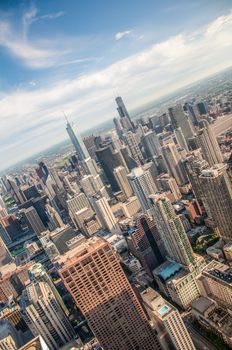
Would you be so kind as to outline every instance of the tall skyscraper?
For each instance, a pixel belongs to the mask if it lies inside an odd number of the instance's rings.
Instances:
[[[162,155],[164,159],[166,166],[170,175],[174,177],[176,181],[179,186],[184,185],[187,181],[187,179],[181,157],[179,153],[175,144],[173,143],[169,143],[161,147]]]
[[[26,209],[22,209],[21,212],[24,216],[28,225],[32,230],[34,232],[38,235],[39,235],[43,232],[47,230],[46,229],[37,212],[35,208],[34,207],[30,207]]]
[[[72,339],[74,332],[64,312],[57,301],[49,285],[45,282],[35,282],[28,285],[21,295],[20,302],[21,310],[24,320],[34,336],[41,335],[51,349],[58,349]]]
[[[139,165],[143,163],[143,156],[138,143],[136,136],[133,132],[129,131],[125,133],[124,132],[123,138],[126,144],[127,144],[131,154],[132,158],[136,161],[137,165]]]
[[[199,178],[201,184],[202,192],[204,192],[205,200],[215,222],[220,232],[222,239],[226,241],[231,241],[232,239],[232,185],[229,177],[227,171],[227,165],[222,164],[218,164],[206,170],[203,170]]]
[[[135,226],[131,228],[127,231],[127,241],[129,249],[133,255],[137,257],[148,274],[153,278],[152,272],[155,268],[164,262],[163,251],[163,246],[154,221],[150,219],[148,215],[142,214],[137,218]]]
[[[67,120],[66,129],[68,134],[74,147],[80,161],[82,161],[85,159],[90,157],[86,147],[81,137],[78,133],[76,129],[75,131],[74,129],[68,121]]]
[[[119,157],[118,152],[114,152],[111,146],[107,146],[105,147],[100,149],[96,151],[96,155],[107,178],[111,187],[113,192],[118,192],[120,189],[116,179],[113,172],[114,168],[118,167],[118,166],[122,165]]]
[[[119,226],[115,217],[110,207],[106,198],[104,197],[94,200],[93,201],[93,206],[99,220],[103,228],[108,230],[113,233],[119,233],[121,232]]]
[[[11,255],[6,245],[1,237],[0,238],[0,267],[8,264],[14,261],[14,260]]]
[[[194,128],[192,124],[190,119],[188,117],[184,112],[183,108],[182,108],[181,104],[179,104],[177,105],[168,109],[171,122],[175,130],[176,129],[179,127],[180,127],[187,142],[188,142],[188,140],[194,136]]]
[[[133,289],[124,273],[114,250],[110,244],[104,240],[98,237],[93,237],[61,258],[58,262],[60,265],[59,273],[67,289],[72,296],[76,304],[87,320],[90,327],[104,350],[116,350],[121,349],[132,350],[136,349],[143,350],[151,350],[160,349],[160,345],[147,320],[144,312]]]
[[[182,223],[181,219],[177,216],[172,205],[170,201],[166,196],[161,194],[162,195],[156,195],[150,196],[150,199],[152,207],[151,213],[152,213],[160,235],[164,243],[168,256],[175,261],[186,266],[191,267],[195,263],[195,259],[193,251],[185,230]]]
[[[174,348],[177,350],[196,350],[189,333],[184,323],[178,310],[172,305],[168,302],[159,294],[153,289],[149,287],[141,293],[144,305],[149,317],[153,323],[154,328],[157,330],[158,336],[162,345],[164,349]]]
[[[120,96],[115,99],[115,100],[117,104],[117,110],[119,114],[121,122],[122,127],[127,130],[133,129],[133,122],[132,122],[128,112],[121,97]]]
[[[0,320],[0,350],[15,350],[19,349],[22,344],[22,342],[18,333],[13,325],[8,321],[4,320]]]
[[[141,141],[141,142],[143,145],[148,158],[152,158],[160,155],[161,153],[161,147],[158,136],[157,135],[154,131],[149,131],[142,136]]]
[[[132,195],[133,197],[133,191],[127,177],[128,173],[125,168],[126,167],[120,166],[114,169],[114,174],[120,188],[127,198],[130,198]]]
[[[188,145],[181,128],[179,127],[178,129],[177,127],[174,131],[175,138],[180,147],[184,149],[185,149],[188,153],[189,149]]]
[[[198,145],[201,149],[203,158],[208,162],[211,167],[215,164],[224,162],[223,161],[223,157],[220,148],[213,130],[208,121],[204,120],[202,120],[199,124],[200,128],[197,134],[197,143]]]
[[[138,167],[133,169],[131,173],[129,174],[128,175],[129,182],[131,186],[141,205],[142,210],[145,212],[150,208],[149,197],[151,195],[157,192],[157,189],[154,182],[150,172],[148,170],[144,171],[142,167]]]

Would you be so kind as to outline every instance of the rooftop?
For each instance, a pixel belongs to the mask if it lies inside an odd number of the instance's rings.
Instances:
[[[203,271],[204,274],[208,274],[228,284],[232,284],[232,268],[227,265],[214,260],[208,264]]]
[[[155,274],[157,275],[164,281],[168,280],[170,277],[176,275],[181,269],[181,265],[175,262],[172,262],[168,261],[166,262],[154,270]]]

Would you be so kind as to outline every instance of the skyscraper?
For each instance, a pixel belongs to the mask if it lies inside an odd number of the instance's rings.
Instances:
[[[128,112],[126,108],[122,99],[122,97],[118,96],[115,100],[117,104],[117,110],[119,114],[121,122],[122,127],[127,130],[133,129],[133,122],[132,122]]]
[[[22,209],[21,211],[25,218],[30,229],[31,227],[32,231],[39,235],[46,230],[46,229],[37,212],[35,208],[34,207],[30,207],[26,209]]]
[[[14,261],[13,260],[13,259],[9,251],[2,238],[0,236],[0,267],[8,264]]]
[[[129,198],[133,195],[133,191],[127,177],[127,173],[128,174],[125,168],[126,167],[120,166],[114,169],[114,174],[120,188],[127,198]]]
[[[115,217],[110,207],[106,198],[104,197],[92,201],[94,202],[92,203],[98,218],[103,228],[108,230],[113,233],[119,233],[121,232],[119,226]]]
[[[113,172],[114,168],[118,167],[118,166],[122,165],[120,159],[120,158],[117,152],[114,152],[111,146],[107,146],[105,147],[100,149],[96,151],[96,155],[106,176],[108,180],[113,192],[118,192],[120,189],[116,179]]]
[[[172,305],[168,302],[159,294],[153,289],[149,287],[141,293],[141,297],[142,297],[145,308],[150,318],[154,325],[154,328],[157,330],[158,336],[163,343],[164,349],[168,348],[173,347],[177,350],[195,350],[195,347],[193,343],[189,333],[186,327],[178,310]]]
[[[176,214],[172,205],[170,201],[166,196],[161,194],[162,195],[156,195],[150,196],[150,200],[152,207],[151,213],[152,213],[160,235],[164,243],[168,256],[175,261],[189,267],[194,264],[195,260],[194,254],[192,248],[181,220]]]
[[[143,350],[151,350],[160,349],[160,346],[155,335],[149,325],[144,312],[138,300],[136,295],[122,269],[114,250],[110,244],[97,236],[89,239],[80,246],[74,249],[61,258],[58,262],[60,265],[60,275],[67,289],[72,296],[76,304],[86,318],[90,327],[104,350],[116,350],[121,349],[132,350],[136,349]]]
[[[164,159],[166,166],[170,175],[174,177],[176,181],[179,186],[184,185],[187,181],[187,179],[181,157],[179,153],[175,144],[173,143],[169,143],[161,147],[162,155]]]
[[[226,241],[231,241],[232,237],[232,185],[229,177],[227,171],[227,165],[221,164],[217,164],[209,169],[203,170],[199,178],[201,184],[202,192],[204,192],[205,200],[215,222],[220,232],[222,239]]]
[[[148,215],[144,214],[141,214],[136,221],[135,227],[130,228],[127,233],[128,235],[126,239],[128,244],[129,250],[140,260],[141,264],[148,274],[152,276],[152,271],[158,266],[164,262],[164,258],[162,254],[163,250],[161,246],[161,240],[156,227],[154,221],[150,219]]]
[[[82,161],[85,159],[90,157],[85,145],[77,131],[78,130],[74,130],[74,129],[68,121],[67,120],[66,129],[68,134],[74,147],[80,161]]]
[[[142,136],[141,141],[141,142],[143,145],[148,158],[152,158],[161,154],[161,147],[158,136],[157,135],[154,131],[149,131]]]
[[[8,321],[4,320],[0,320],[0,350],[15,350],[19,349],[22,344],[22,342],[18,333],[13,325]]]
[[[203,158],[208,162],[211,167],[215,164],[224,162],[223,161],[223,157],[218,143],[215,135],[210,125],[207,120],[202,120],[199,124],[200,128],[197,134],[197,143],[198,145],[201,149]]]
[[[183,108],[182,108],[181,104],[179,104],[177,105],[168,109],[171,122],[175,130],[176,129],[179,127],[180,127],[187,142],[188,142],[188,140],[194,136],[194,128],[192,124],[190,119],[188,117],[184,112]]]
[[[137,165],[141,165],[139,164],[143,163],[143,156],[138,143],[136,136],[133,132],[129,131],[125,133],[124,132],[123,138],[126,144],[127,144],[131,154],[132,158],[136,161]]]
[[[34,336],[41,335],[51,349],[58,349],[72,339],[74,332],[64,312],[57,301],[49,285],[45,282],[34,282],[27,286],[20,299],[21,312],[26,323]]]
[[[145,212],[150,208],[149,197],[151,195],[157,192],[157,189],[154,182],[150,172],[148,170],[144,171],[142,167],[138,167],[133,169],[131,173],[129,174],[128,175],[129,182],[131,186],[141,205],[142,210]]]

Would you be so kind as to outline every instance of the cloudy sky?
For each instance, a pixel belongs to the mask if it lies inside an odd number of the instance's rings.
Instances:
[[[232,51],[232,0],[111,0],[52,0],[28,1],[0,0],[0,170],[65,139],[66,135],[62,110],[76,123],[81,131],[116,116],[114,98],[117,94],[123,96],[129,110],[167,94],[185,85],[232,65],[231,55]]]

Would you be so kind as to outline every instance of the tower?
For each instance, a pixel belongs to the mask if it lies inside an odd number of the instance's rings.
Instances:
[[[224,162],[223,161],[223,157],[218,143],[215,135],[210,125],[207,120],[203,120],[199,123],[200,127],[200,128],[197,134],[197,142],[199,146],[201,149],[203,158],[208,162],[211,167],[215,164]]]
[[[157,189],[154,182],[150,172],[147,170],[144,171],[141,166],[133,169],[131,173],[129,174],[128,175],[129,182],[135,194],[139,200],[140,203],[143,211],[146,212],[150,207],[149,200],[149,196],[157,192]]]
[[[137,142],[136,135],[131,131],[129,131],[123,134],[123,138],[126,144],[127,144],[131,154],[132,158],[136,161],[137,165],[139,165],[143,163],[143,156],[141,151],[139,147],[138,140]]]
[[[154,131],[149,131],[142,136],[141,141],[141,142],[143,145],[148,158],[152,158],[161,154],[161,146],[158,137]]]
[[[97,215],[98,218],[103,228],[108,229],[110,232],[115,233],[120,233],[120,229],[116,219],[110,207],[106,198],[104,197],[103,197],[96,200],[93,200],[93,206]]]
[[[119,114],[121,122],[122,127],[127,130],[133,129],[133,122],[132,122],[128,112],[126,108],[122,99],[120,96],[115,99],[117,106],[117,110]]]
[[[120,166],[114,169],[114,174],[120,188],[127,198],[129,198],[133,195],[133,191],[127,177],[127,173],[128,174],[125,168],[126,167]]]
[[[87,320],[90,327],[101,345],[106,350],[131,349],[148,350],[160,349],[160,345],[147,320],[144,312],[139,302],[135,293],[121,267],[117,256],[111,245],[106,241],[98,237],[94,237],[87,240],[80,246],[73,249],[67,256],[63,256],[58,262],[60,265],[59,273],[67,289],[72,296],[76,304]]]
[[[232,185],[229,177],[227,171],[227,166],[223,164],[217,164],[209,169],[203,170],[199,178],[201,186],[202,191],[204,194],[205,200],[215,222],[220,232],[222,239],[226,241],[231,241],[232,237]]]
[[[161,194],[162,195],[156,195],[150,196],[150,199],[152,207],[151,212],[158,229],[160,235],[164,243],[168,256],[175,261],[185,266],[191,267],[192,264],[194,264],[195,260],[194,254],[192,248],[181,220],[175,213],[174,209],[170,201],[166,196]]]
[[[165,337],[164,349],[175,346],[173,347],[177,350],[194,350],[196,349],[194,345],[186,327],[178,310],[172,305],[168,302],[159,294],[153,289],[149,287],[140,294],[143,300],[143,303],[151,321],[153,322],[154,326],[158,333],[158,337],[164,341]]]
[[[34,282],[27,286],[20,299],[21,312],[26,323],[34,336],[41,335],[51,349],[58,349],[72,339],[74,332],[64,312],[57,301],[49,285],[45,282]]]
[[[23,214],[28,224],[28,225],[32,230],[34,232],[38,235],[39,235],[46,230],[46,229],[37,212],[35,208],[34,207],[30,207],[26,209],[22,209],[21,211]]]
[[[66,128],[67,132],[74,147],[80,161],[82,161],[85,159],[90,157],[85,145],[77,131],[78,130],[74,130],[74,129],[68,121],[67,120]]]
[[[194,128],[190,120],[186,114],[185,114],[181,104],[179,104],[177,105],[168,109],[170,118],[174,129],[176,129],[179,127],[180,127],[187,142],[188,142],[188,140],[194,136]]]
[[[185,174],[185,170],[182,161],[181,157],[174,143],[169,143],[161,147],[162,153],[162,155],[165,161],[169,174],[174,177],[176,181],[179,186],[184,185],[187,181],[186,175]]]

